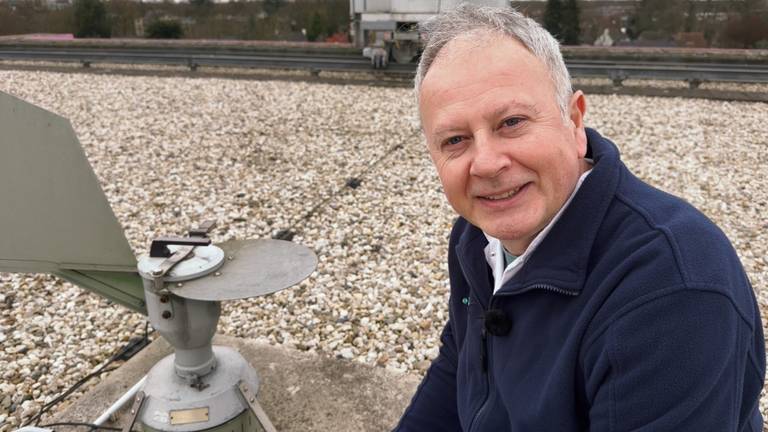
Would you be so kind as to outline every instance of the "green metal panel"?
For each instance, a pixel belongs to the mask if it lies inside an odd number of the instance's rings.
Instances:
[[[188,431],[211,432],[264,432],[264,429],[251,411],[247,409],[231,420],[219,426],[206,429],[195,429],[193,424],[185,425],[184,427],[174,426],[169,426],[167,430],[172,431],[183,430]],[[142,424],[142,428],[144,432],[166,432],[149,427],[146,425]]]
[[[109,272],[91,271],[59,270],[53,274],[72,283],[101,295],[114,302],[122,305],[145,315],[147,314],[146,307],[144,300],[144,295],[142,279],[136,272]]]
[[[137,275],[135,257],[68,120],[0,91],[0,272],[53,273],[135,310],[143,311],[143,291]]]

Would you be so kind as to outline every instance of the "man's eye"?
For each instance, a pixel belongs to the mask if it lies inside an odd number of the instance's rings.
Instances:
[[[523,119],[519,117],[514,117],[506,119],[503,122],[503,126],[506,127],[514,127],[516,126],[523,121]]]
[[[451,137],[446,140],[445,143],[449,145],[455,145],[460,143],[463,141],[463,137],[459,136],[453,136],[455,137]]]

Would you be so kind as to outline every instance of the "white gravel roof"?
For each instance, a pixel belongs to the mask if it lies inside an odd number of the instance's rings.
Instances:
[[[410,90],[288,82],[0,71],[0,89],[70,118],[135,253],[145,253],[153,236],[178,234],[208,218],[219,220],[213,241],[270,236],[285,228],[297,232],[294,240],[312,247],[319,256],[319,270],[299,286],[266,298],[225,303],[218,331],[230,335],[254,338],[395,369],[422,373],[437,351],[439,334],[447,316],[447,239],[454,214],[443,198],[439,183],[422,144]],[[626,165],[647,182],[687,199],[720,225],[736,246],[757,292],[765,324],[768,310],[768,150],[768,104],[683,99],[588,95],[587,123],[618,143]],[[131,337],[143,333],[144,318],[49,275],[0,274],[0,432],[12,430],[44,404],[102,363]],[[344,187],[352,176],[362,181],[358,188]]]

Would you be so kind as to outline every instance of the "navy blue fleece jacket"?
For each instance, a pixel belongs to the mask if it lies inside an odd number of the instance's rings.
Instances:
[[[401,431],[539,431],[678,431],[762,431],[762,420],[758,405],[765,369],[765,350],[760,316],[753,291],[737,256],[725,235],[707,218],[684,201],[649,186],[630,173],[620,160],[616,146],[592,130],[588,130],[589,156],[595,161],[593,170],[559,220],[522,269],[494,295],[492,276],[483,252],[487,240],[479,229],[460,218],[453,228],[449,245],[450,315],[442,335],[442,347],[396,430]],[[512,328],[505,334],[497,329],[491,334],[485,328],[487,310],[496,310]]]

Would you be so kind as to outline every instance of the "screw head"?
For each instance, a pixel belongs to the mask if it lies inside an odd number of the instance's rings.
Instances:
[[[167,295],[162,295],[159,300],[160,300],[161,303],[167,303],[169,300],[169,296]]]
[[[170,319],[172,315],[172,313],[170,311],[166,310],[162,312],[161,316],[165,319]]]

